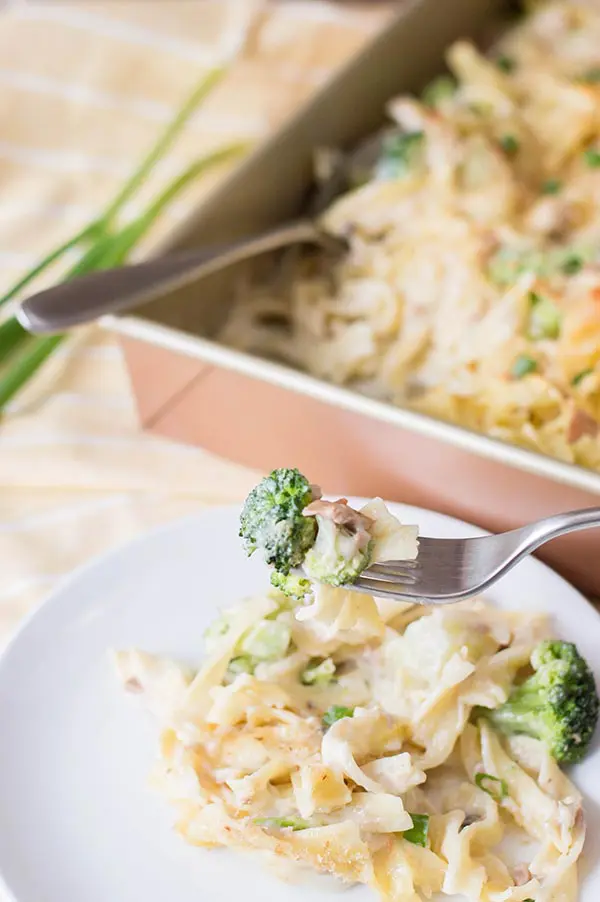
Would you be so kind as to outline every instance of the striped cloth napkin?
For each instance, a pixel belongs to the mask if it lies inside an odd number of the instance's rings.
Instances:
[[[234,139],[261,140],[294,110],[385,21],[394,4],[369,1],[344,4],[320,0],[129,0],[76,0],[68,4],[35,0],[7,5],[0,15],[0,291],[5,289],[46,251],[90,220],[119,186],[204,70],[221,60],[231,60],[231,70],[217,92],[193,120],[172,154],[146,188],[147,197],[203,151]],[[122,357],[112,338],[88,328],[62,347],[36,380],[16,399],[0,429],[0,643],[6,639],[23,614],[77,565],[153,526],[208,505],[239,501],[257,475],[206,453],[140,434]],[[166,219],[154,242],[183,218],[222,173],[195,187]]]

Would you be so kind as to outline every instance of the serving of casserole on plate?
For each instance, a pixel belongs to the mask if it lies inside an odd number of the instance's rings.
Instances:
[[[555,766],[510,740],[499,757],[495,737],[487,735],[484,750],[465,722],[472,701],[497,703],[545,630],[544,614],[552,634],[577,645],[598,680],[599,615],[575,590],[537,560],[527,558],[489,591],[488,605],[429,612],[409,609],[326,593],[304,621],[295,618],[279,596],[271,596],[265,563],[245,556],[239,537],[239,508],[220,508],[168,525],[98,560],[66,581],[23,627],[0,660],[0,728],[10,739],[0,747],[0,892],[19,902],[141,902],[199,902],[327,902],[340,897],[326,884],[284,883],[239,848],[278,849],[313,865],[315,842],[331,836],[331,871],[371,879],[370,857],[380,845],[376,871],[386,894],[385,855],[410,863],[394,885],[436,889],[447,877],[446,890],[476,887],[484,867],[498,893],[509,887],[509,899],[544,901],[534,882],[573,888],[578,870],[581,880],[578,902],[595,902],[599,896],[600,791],[598,739],[593,740],[586,757],[563,779]],[[452,538],[481,534],[478,530],[430,511],[389,504],[390,513],[426,534]],[[298,796],[309,833],[274,823],[254,824],[252,820],[293,814],[289,766],[299,765]],[[109,650],[142,650],[121,663],[141,665],[141,685],[124,692],[115,677]],[[494,842],[522,812],[531,813],[532,847],[519,826],[516,847]],[[324,754],[333,773],[328,787],[341,793],[332,813],[322,810],[329,804],[315,777]],[[340,765],[389,789],[393,800],[339,777]],[[320,718],[334,705],[358,710],[334,723],[327,746]],[[343,834],[356,840],[356,870],[345,869],[338,838]],[[205,823],[216,843],[230,836],[234,851],[201,848],[184,840],[206,842]],[[405,833],[410,826],[398,803],[404,798],[405,812],[424,815],[415,834],[394,838],[389,828]],[[428,767],[442,758],[454,733],[464,735],[446,768]],[[363,691],[370,663],[382,663],[375,693]],[[225,830],[236,807],[233,792],[254,795],[233,817],[236,833]],[[353,888],[348,898],[374,902],[377,889]],[[158,766],[159,783],[176,807],[147,784]],[[486,818],[467,827],[459,811]],[[378,707],[395,709],[389,723],[379,718]],[[227,609],[246,596],[255,599],[234,612]],[[518,793],[523,785],[534,793],[539,805]],[[416,710],[422,705],[422,733],[417,737]],[[519,769],[505,775],[506,753]],[[550,820],[540,841],[540,811]],[[209,628],[222,614],[229,629]],[[408,691],[399,697],[393,680],[403,681]],[[579,792],[583,798],[586,839],[579,811]],[[210,652],[204,656],[203,632],[208,629]],[[187,682],[200,672],[191,693]],[[185,730],[175,708],[188,719]]]

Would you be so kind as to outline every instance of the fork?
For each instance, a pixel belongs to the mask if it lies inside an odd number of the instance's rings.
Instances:
[[[464,539],[420,537],[418,554],[415,560],[392,561],[370,565],[349,588],[377,596],[423,604],[448,604],[471,597],[487,589],[526,556],[550,540],[571,532],[600,526],[600,508],[590,508],[556,515],[538,521],[524,527],[498,534]]]

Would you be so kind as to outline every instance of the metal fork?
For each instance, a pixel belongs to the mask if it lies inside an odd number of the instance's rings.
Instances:
[[[371,564],[349,588],[377,596],[424,604],[446,604],[469,598],[487,589],[526,556],[550,540],[574,531],[600,526],[600,508],[591,508],[551,516],[524,527],[495,535],[463,539],[419,537],[418,557],[411,561],[395,561]]]

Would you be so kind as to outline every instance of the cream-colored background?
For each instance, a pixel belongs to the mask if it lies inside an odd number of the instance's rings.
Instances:
[[[351,3],[322,0],[108,0],[74,0],[68,3],[16,0],[0,16],[0,289],[5,289],[44,252],[84,224],[105,204],[206,67],[226,58],[233,60],[229,76],[189,128],[147,189],[146,196],[205,149],[233,139],[261,140],[308,96],[389,16],[392,3],[373,0]],[[257,478],[253,473],[199,451],[140,434],[126,372],[117,346],[97,329],[89,329],[64,345],[38,378],[15,400],[0,427],[0,644],[6,640],[21,617],[76,566],[153,526],[208,505],[238,501]],[[201,184],[173,209],[164,229],[181,219],[211,185]]]

